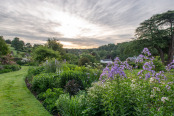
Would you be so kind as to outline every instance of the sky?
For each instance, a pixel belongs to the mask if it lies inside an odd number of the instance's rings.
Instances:
[[[161,13],[165,12],[169,10],[174,10],[174,0],[0,0],[0,35],[4,36],[5,39],[13,39],[14,37],[18,37],[26,43],[37,44],[44,44],[48,38],[56,38],[63,44],[64,48],[95,48],[99,46],[104,45],[111,43],[117,44],[123,42],[132,40],[132,38],[135,38],[135,30],[139,25],[143,21],[150,18],[152,15]]]

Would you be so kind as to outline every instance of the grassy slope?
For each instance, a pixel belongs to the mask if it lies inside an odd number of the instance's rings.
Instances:
[[[13,115],[14,116],[50,116],[50,115],[44,108],[40,103],[30,92],[26,86],[25,81],[24,81],[26,73],[28,69],[28,67],[22,67],[22,69],[18,71],[8,73],[0,74],[0,116],[9,116]]]

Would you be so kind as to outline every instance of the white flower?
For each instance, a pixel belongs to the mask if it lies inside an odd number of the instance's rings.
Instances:
[[[132,89],[135,89],[136,88],[136,84],[131,83],[133,84],[130,85]]]
[[[155,88],[154,86],[153,91],[160,91],[160,88],[156,87]]]
[[[136,80],[134,79],[132,79],[132,83],[135,83]]]
[[[150,98],[154,98],[156,96],[152,94],[151,96],[150,94]]]
[[[151,77],[149,81],[151,82],[149,83],[153,83],[155,81],[155,77]]]
[[[169,100],[168,97],[162,97],[161,100],[164,104],[166,100],[168,101]]]

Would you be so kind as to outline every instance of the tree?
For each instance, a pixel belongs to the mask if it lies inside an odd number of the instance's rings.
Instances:
[[[11,40],[7,39],[9,40],[5,40],[5,41],[7,44],[11,44]]]
[[[27,48],[31,48],[33,46],[29,43],[28,43],[25,45]]]
[[[42,61],[46,61],[46,59],[53,58],[55,58],[59,60],[61,59],[60,53],[57,51],[55,51],[46,47],[40,46],[35,49],[33,54],[34,60],[38,61],[40,64]]]
[[[142,40],[145,45],[151,47],[153,47],[159,52],[162,62],[167,64],[171,62],[172,62],[174,53],[174,27],[173,29],[174,23],[174,11],[167,11],[167,12],[160,14],[155,15],[150,18],[151,19],[146,20],[140,24],[140,26],[136,29],[136,33],[137,39]],[[166,53],[168,57],[167,60],[166,62],[164,57]]]
[[[12,45],[11,46],[15,48],[15,49],[19,51],[19,50],[23,50],[24,48],[24,44],[25,46],[24,41],[18,39],[20,38],[16,37],[12,40]]]
[[[90,63],[90,61],[87,57],[83,57],[79,59],[78,65],[81,66],[85,65],[86,63]]]
[[[4,36],[0,36],[0,56],[5,55],[7,55],[9,53],[9,49],[8,46],[5,41],[3,37]]]
[[[63,46],[57,39],[53,38],[51,39],[50,37],[47,41],[46,47],[47,45],[49,49],[50,48],[54,50],[55,51],[59,51],[61,54],[62,55],[66,54],[65,53],[64,48],[63,50]]]

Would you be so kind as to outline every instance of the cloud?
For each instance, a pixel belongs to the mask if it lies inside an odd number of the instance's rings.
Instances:
[[[168,10],[174,10],[173,6],[174,2],[173,0],[130,0],[68,0],[31,0],[27,1],[21,0],[0,0],[0,35],[3,35],[6,39],[11,38],[18,37],[27,42],[36,43],[43,43],[50,37],[54,37],[58,38],[63,42],[67,42],[66,47],[90,47],[88,48],[95,47],[109,43],[118,43],[131,40],[129,39],[133,38],[135,30],[141,22],[155,14],[165,12]]]

